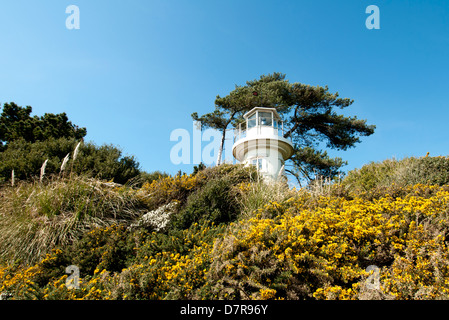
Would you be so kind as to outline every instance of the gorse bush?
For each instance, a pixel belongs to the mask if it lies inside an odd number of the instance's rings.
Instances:
[[[118,188],[98,180],[76,175],[69,177],[53,177],[44,183],[20,181],[15,189],[5,185],[1,188],[2,204],[0,211],[0,242],[1,246],[0,259],[7,261],[19,260],[25,263],[34,263],[55,247],[69,245],[81,238],[83,234],[94,228],[109,226],[115,224],[134,225],[143,214],[176,200],[179,209],[168,228],[174,227],[180,229],[188,228],[190,224],[205,219],[217,222],[226,222],[236,218],[238,209],[231,182],[251,179],[253,170],[238,166],[218,169],[211,168],[200,172],[201,174],[160,178],[137,189],[125,186]]]
[[[145,183],[139,191],[138,194],[151,210],[154,210],[163,205],[165,205],[175,200],[179,202],[185,202],[189,194],[198,188],[205,178],[202,176],[197,176],[183,175],[181,176],[177,175],[173,177],[170,176],[155,180],[150,183]]]
[[[256,170],[252,167],[245,167],[242,165],[234,165],[224,164],[217,167],[204,169],[190,175],[180,175],[164,177],[161,179],[154,180],[150,183],[145,183],[138,193],[147,204],[149,208],[153,210],[161,206],[169,203],[175,200],[181,204],[185,204],[189,196],[209,183],[209,188],[214,189],[212,181],[223,180],[221,184],[225,184],[229,186],[236,185],[241,182],[256,181],[258,175]]]
[[[16,298],[65,299],[300,299],[426,299],[449,298],[449,285],[446,280],[449,275],[449,253],[445,236],[449,230],[447,215],[449,192],[447,187],[418,185],[405,188],[405,198],[394,198],[388,195],[372,200],[357,198],[351,200],[335,197],[317,197],[305,191],[295,191],[293,196],[280,202],[271,201],[248,216],[226,224],[213,224],[206,220],[191,224],[188,229],[171,229],[166,233],[133,231],[119,225],[91,230],[78,243],[53,251],[37,264],[20,268],[5,265],[0,271],[1,291],[9,292]],[[75,262],[81,267],[82,277],[79,290],[68,290],[65,286],[66,276],[62,267]],[[366,284],[368,274],[365,270],[370,265],[375,265],[380,269],[379,289],[371,289]]]
[[[375,265],[381,268],[381,284],[378,297],[388,298],[413,299],[417,294],[424,298],[448,298],[449,284],[443,280],[449,275],[449,252],[444,234],[448,233],[449,221],[446,217],[449,193],[446,188],[418,186],[409,189],[409,194],[405,199],[386,197],[373,201],[359,199],[349,200],[333,197],[324,197],[314,200],[307,194],[300,194],[282,204],[274,202],[264,208],[254,217],[240,221],[231,227],[223,239],[217,239],[214,246],[210,275],[215,298],[243,299],[262,298],[268,295],[272,298],[303,299],[355,299],[366,293],[363,287],[366,274],[365,270],[368,265]],[[277,211],[281,213],[273,218],[262,218],[264,211]],[[429,192],[434,195],[427,197],[421,195]]]
[[[445,165],[444,159],[421,158],[419,164],[429,162],[428,172],[435,172],[433,179],[441,181],[441,185],[398,183],[387,186],[381,181],[401,177],[412,177],[399,172],[400,165],[392,162],[379,165],[385,173],[381,180],[365,167],[359,183],[351,173],[343,183],[295,190],[281,184],[267,184],[259,181],[255,168],[229,165],[201,169],[190,175],[163,176],[138,188],[127,185],[118,187],[95,179],[78,177],[49,179],[42,183],[21,181],[15,188],[3,186],[0,213],[0,292],[12,299],[365,299],[449,299],[449,217],[449,185],[443,184],[444,176],[436,173]],[[75,264],[80,270],[80,289],[67,289],[65,267]],[[142,218],[159,220],[154,215],[167,209],[173,210],[164,228],[157,229],[142,222]],[[374,265],[378,271],[377,286],[371,286],[372,275],[366,269]],[[354,186],[366,186],[371,180],[373,190],[358,189]]]
[[[173,225],[179,229],[184,229],[189,227],[192,223],[206,220],[217,224],[222,223],[226,223],[235,220],[241,211],[239,200],[241,195],[238,191],[236,185],[244,183],[249,183],[249,181],[255,181],[257,174],[253,167],[248,167],[228,165],[223,165],[216,168],[204,169],[192,175],[203,185],[188,196],[182,209],[179,214],[175,215]]]
[[[449,183],[449,158],[445,157],[425,157],[423,158],[410,158],[413,159],[409,169],[409,173],[406,182],[411,185],[420,183],[424,184],[435,185],[443,185]]]
[[[229,222],[235,219],[239,212],[235,192],[233,192],[233,186],[229,179],[225,178],[211,180],[202,188],[193,193],[187,198],[185,207],[175,216],[173,224],[177,229],[186,229],[193,223],[205,219],[216,223]]]
[[[68,247],[62,250],[57,249],[46,255],[44,259],[32,267],[20,267],[8,266],[0,269],[0,291],[11,293],[15,298],[36,299],[156,299],[167,298],[172,299],[199,298],[200,291],[205,290],[206,273],[210,262],[210,253],[214,239],[223,232],[224,226],[215,226],[205,222],[201,224],[195,223],[187,230],[174,230],[168,234],[139,232],[133,233],[119,226],[115,226],[93,230],[75,247]],[[64,267],[76,258],[81,270],[80,290],[69,290],[65,285],[67,276],[64,272]],[[118,255],[116,250],[122,250]],[[127,267],[122,268],[126,263]]]

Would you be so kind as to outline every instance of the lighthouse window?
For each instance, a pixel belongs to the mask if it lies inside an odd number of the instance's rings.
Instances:
[[[248,129],[252,128],[256,126],[256,116],[255,114],[249,118],[248,119]]]
[[[260,122],[261,125],[270,126],[272,126],[272,113],[266,112],[259,112],[259,116]]]
[[[256,159],[252,159],[251,163],[256,167],[258,171],[262,171],[263,169],[263,159],[261,158],[254,158]]]

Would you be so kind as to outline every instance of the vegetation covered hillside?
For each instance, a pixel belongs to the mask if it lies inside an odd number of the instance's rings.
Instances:
[[[0,291],[2,299],[449,299],[448,207],[449,203],[448,159],[443,157],[424,157],[373,163],[348,173],[345,179],[331,183],[315,183],[301,190],[291,189],[283,184],[263,184],[254,169],[235,165],[223,165],[196,171],[189,175],[164,176],[142,185],[119,185],[81,175],[52,176],[42,182],[35,180],[17,181],[14,185],[3,183],[0,193]],[[78,288],[68,287],[66,269],[70,265],[80,269]]]

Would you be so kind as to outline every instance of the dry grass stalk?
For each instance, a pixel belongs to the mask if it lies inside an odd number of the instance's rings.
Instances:
[[[253,212],[267,204],[271,202],[276,202],[281,203],[289,198],[293,195],[287,184],[280,182],[273,182],[267,183],[263,181],[255,182],[250,184],[246,187],[244,186],[240,193],[240,197],[238,197],[238,201],[242,209],[242,213],[244,217],[248,217],[252,216]]]
[[[48,159],[46,159],[43,164],[40,171],[40,177],[39,181],[42,183],[43,178],[45,174],[45,170],[48,162]]]
[[[63,172],[65,170],[67,163],[69,159],[70,154],[71,153],[67,154],[63,160],[62,164],[60,168],[60,172]]]
[[[79,152],[79,148],[82,142],[83,141],[80,141],[75,148],[73,156],[73,161],[75,161],[77,157]]]

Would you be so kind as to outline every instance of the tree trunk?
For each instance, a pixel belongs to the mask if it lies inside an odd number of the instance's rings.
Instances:
[[[223,131],[220,147],[218,151],[218,155],[216,165],[220,165],[221,163],[222,153],[224,146],[225,139],[226,133],[226,129],[223,130]]]
[[[234,118],[234,117],[237,113],[235,110],[230,116],[230,117],[224,126],[223,131],[220,147],[218,153],[217,161],[217,165],[220,165],[221,163],[222,154],[224,146],[226,134],[226,130],[229,125],[230,125]]]

